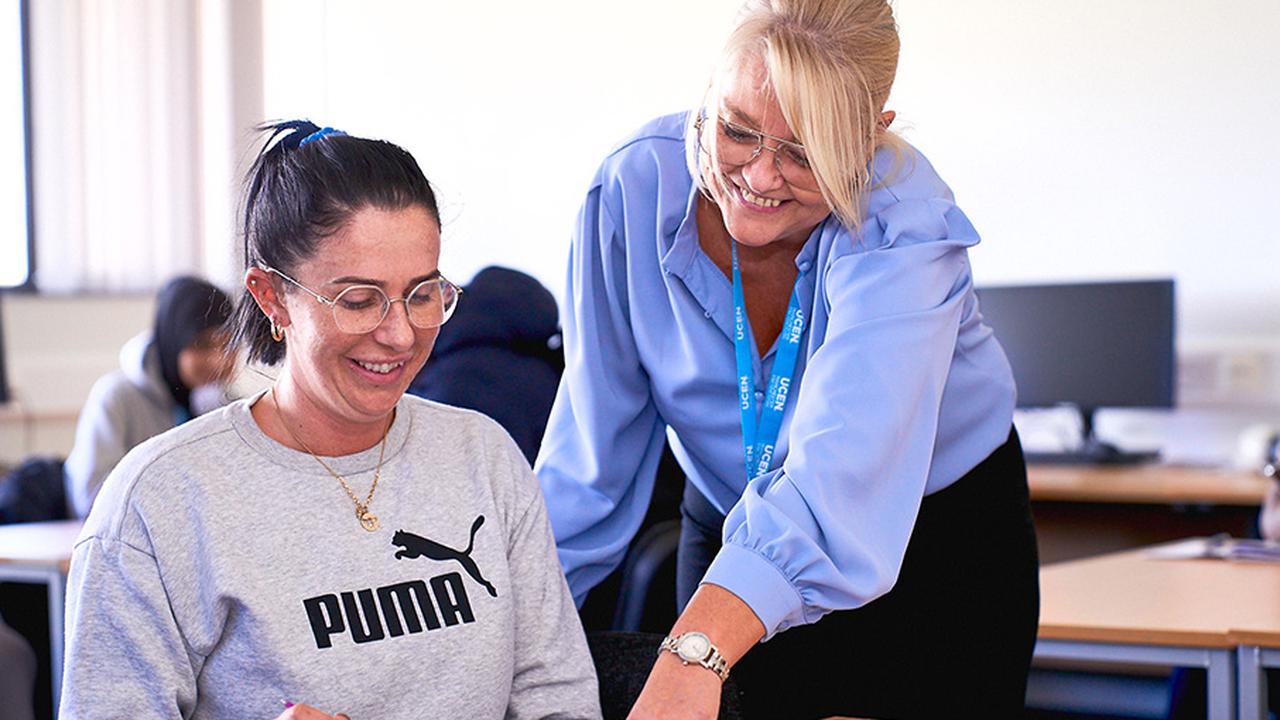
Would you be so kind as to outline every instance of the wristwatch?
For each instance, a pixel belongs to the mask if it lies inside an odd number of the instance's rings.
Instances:
[[[667,636],[660,645],[660,649],[675,653],[685,665],[696,663],[716,673],[722,681],[726,680],[729,674],[729,670],[727,662],[716,647],[705,634],[698,632],[686,632],[676,636]]]

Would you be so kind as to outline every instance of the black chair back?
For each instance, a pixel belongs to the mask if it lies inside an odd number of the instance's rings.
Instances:
[[[624,720],[640,694],[658,655],[663,636],[649,633],[619,632],[588,632],[588,642],[597,673],[604,720]],[[741,716],[738,690],[731,675],[723,686],[719,720],[740,720]]]
[[[50,457],[33,457],[25,460],[0,480],[0,524],[63,520],[68,518],[68,509],[63,476],[63,460]]]

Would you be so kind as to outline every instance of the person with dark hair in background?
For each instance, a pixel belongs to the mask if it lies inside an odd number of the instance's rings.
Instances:
[[[558,311],[554,296],[534,278],[516,270],[500,267],[488,267],[479,272],[465,288],[467,299],[440,333],[430,359],[410,385],[409,392],[431,400],[479,411],[498,421],[515,441],[531,464],[538,452],[564,363],[560,341]]]
[[[267,126],[267,143],[250,172],[244,212],[246,287],[235,312],[232,346],[279,371],[272,388],[166,432],[132,451],[109,477],[76,545],[68,585],[66,666],[61,709],[65,719],[100,717],[269,718],[312,720],[350,716],[364,720],[443,718],[597,718],[600,714],[594,671],[574,606],[557,560],[544,504],[527,462],[505,432],[488,417],[404,394],[457,303],[460,290],[440,274],[440,219],[434,192],[411,154],[395,145],[294,121]]]
[[[220,384],[230,376],[234,362],[225,350],[227,336],[222,326],[232,313],[228,296],[206,280],[183,275],[168,282],[157,295],[153,327],[129,341],[120,352],[120,369],[100,378],[92,388],[78,420],[74,446],[64,466],[67,495],[74,516],[86,517],[104,479],[129,450],[144,441],[226,402]]]

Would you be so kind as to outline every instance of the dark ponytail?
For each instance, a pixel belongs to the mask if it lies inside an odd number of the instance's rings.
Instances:
[[[329,128],[322,128],[307,120],[292,120],[258,126],[267,139],[246,178],[243,223],[245,269],[264,265],[289,273],[315,253],[319,242],[341,229],[354,213],[366,208],[400,210],[414,205],[426,208],[439,226],[439,214],[435,194],[414,158],[406,151],[390,142],[353,137]],[[284,359],[285,343],[272,340],[270,323],[247,291],[242,291],[236,310],[228,322],[231,333],[230,353],[246,349],[249,360],[274,365]]]

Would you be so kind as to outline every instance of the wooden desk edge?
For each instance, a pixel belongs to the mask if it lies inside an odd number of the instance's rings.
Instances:
[[[1057,488],[1033,488],[1029,496],[1032,502],[1054,502],[1092,504],[1114,504],[1168,506],[1208,506],[1254,508],[1260,507],[1265,499],[1265,488],[1259,491],[1257,497],[1249,496],[1215,496],[1188,494],[1166,494],[1158,496],[1150,492],[1138,491],[1111,491],[1105,496],[1098,493],[1081,490]]]
[[[1115,644],[1175,647],[1190,647],[1212,649],[1231,649],[1241,644],[1231,632],[1152,631],[1147,629],[1095,627],[1082,628],[1077,626],[1042,623],[1039,627],[1037,639]]]
[[[1280,648],[1280,631],[1240,630],[1232,630],[1230,636],[1234,644],[1244,646],[1254,646],[1271,649]]]
[[[1028,482],[1032,501],[1169,505],[1210,505],[1252,507],[1261,505],[1268,489],[1268,481],[1257,474],[1224,469],[1171,465],[1109,466],[1031,465],[1028,469]]]
[[[36,558],[0,558],[0,566],[42,570],[53,568],[59,569],[66,575],[69,571],[71,560],[71,556],[58,556],[60,557]]]

